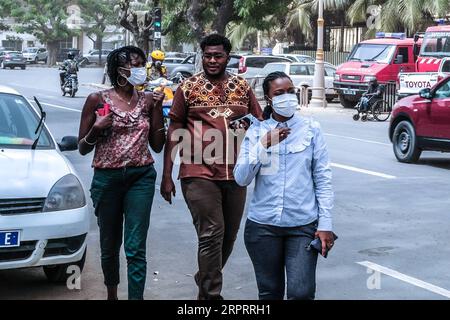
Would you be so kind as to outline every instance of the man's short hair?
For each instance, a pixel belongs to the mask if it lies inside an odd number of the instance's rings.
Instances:
[[[227,54],[231,53],[232,46],[230,41],[227,37],[217,34],[212,34],[207,36],[202,40],[200,45],[203,52],[204,52],[206,47],[209,46],[218,46],[223,45],[223,47]]]

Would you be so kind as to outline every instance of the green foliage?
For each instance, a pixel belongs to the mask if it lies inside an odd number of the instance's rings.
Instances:
[[[66,25],[67,13],[66,15],[67,2],[63,0],[30,0],[22,1],[0,0],[0,5],[3,9],[2,16],[12,16],[20,25],[15,28],[16,31],[20,33],[28,33],[33,35],[41,41],[41,42],[46,43],[68,38],[69,36],[73,35],[73,31],[69,30]]]

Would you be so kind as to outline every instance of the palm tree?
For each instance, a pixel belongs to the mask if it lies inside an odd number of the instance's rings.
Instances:
[[[428,26],[434,24],[435,17],[442,17],[446,15],[450,4],[450,0],[356,0],[350,7],[347,14],[350,24],[363,23],[367,20],[367,12],[369,7],[374,5],[380,7],[380,22],[381,30],[388,32],[407,30],[410,35],[423,30]],[[376,29],[369,29],[366,36],[372,36]]]
[[[307,39],[312,40],[315,33],[315,24],[312,23],[312,18],[318,10],[319,0],[293,0],[288,6],[288,14],[281,19],[274,15],[269,15],[266,17],[264,26],[272,25],[273,26],[280,26],[275,28],[260,28],[250,27],[244,23],[229,25],[227,34],[235,47],[240,47],[247,37],[255,34],[259,31],[262,31],[267,34],[268,33],[276,34],[282,37],[286,35],[286,32],[299,30],[305,37]],[[352,0],[324,0],[324,10],[331,12],[339,11],[344,12],[347,7],[351,4]],[[345,20],[345,15],[342,13],[341,18]],[[281,41],[285,39],[277,39]]]

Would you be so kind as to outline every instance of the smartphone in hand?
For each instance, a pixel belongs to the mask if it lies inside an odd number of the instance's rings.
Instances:
[[[102,104],[99,104],[97,107],[97,111],[100,116],[105,116],[109,114],[110,112],[110,105],[106,103]]]
[[[308,251],[312,250],[316,250],[320,255],[322,252],[322,242],[320,238],[315,238],[306,248]],[[333,236],[334,240],[338,239],[338,237],[333,231]],[[322,257],[327,258],[328,253],[328,249],[326,249],[325,255]]]

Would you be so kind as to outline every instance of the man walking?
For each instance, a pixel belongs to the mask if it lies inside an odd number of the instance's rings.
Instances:
[[[225,72],[230,59],[231,43],[227,38],[217,34],[213,34],[204,38],[201,44],[203,71],[184,81],[176,92],[170,114],[170,123],[164,157],[164,167],[160,194],[171,204],[171,197],[175,195],[175,187],[172,177],[174,158],[180,145],[181,164],[179,176],[184,198],[191,213],[198,238],[198,271],[194,277],[199,289],[198,299],[203,300],[221,299],[222,279],[222,270],[230,255],[237,235],[244,209],[247,189],[238,185],[234,180],[233,171],[238,152],[239,143],[243,138],[243,132],[239,136],[230,126],[230,122],[234,119],[250,114],[260,119],[262,115],[261,108],[247,82],[242,78]]]

